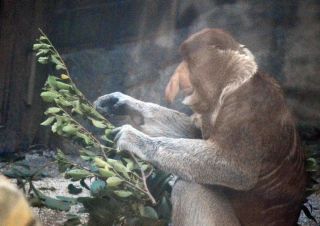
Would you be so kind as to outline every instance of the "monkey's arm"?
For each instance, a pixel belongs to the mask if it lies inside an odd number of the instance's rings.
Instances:
[[[153,164],[159,168],[174,174],[185,180],[195,182],[201,184],[206,184],[219,185],[232,188],[238,190],[248,190],[256,184],[258,178],[260,162],[259,157],[255,151],[245,150],[246,154],[230,153],[230,150],[221,150],[217,144],[212,141],[206,140],[195,139],[155,137],[151,137],[135,129],[128,124],[117,129],[116,141],[119,149],[133,152],[140,158]]]
[[[110,120],[117,126],[121,126],[125,124],[130,124],[135,128],[150,136],[155,137],[161,136],[168,137],[178,137],[191,138],[200,137],[201,133],[199,129],[197,129],[190,117],[180,112],[160,106],[156,104],[141,101],[119,92],[115,92],[99,97],[94,103],[98,111]]]

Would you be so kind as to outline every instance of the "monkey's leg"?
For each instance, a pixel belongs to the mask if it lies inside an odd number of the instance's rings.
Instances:
[[[172,218],[173,226],[236,226],[240,224],[228,200],[223,193],[222,190],[211,188],[206,187],[206,186],[180,180],[179,179],[174,186],[172,194],[173,215]]]
[[[176,138],[194,138],[200,136],[200,131],[196,128],[191,119],[191,118],[184,114],[177,111],[160,106],[156,104],[141,101],[119,92],[115,92],[99,97],[94,103],[98,111],[108,118],[116,125],[130,124],[135,128],[153,137],[162,136]]]

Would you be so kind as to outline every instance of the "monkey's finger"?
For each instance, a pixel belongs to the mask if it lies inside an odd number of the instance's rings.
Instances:
[[[119,107],[117,105],[120,101],[119,97],[115,94],[111,93],[113,94],[107,94],[98,98],[94,103],[94,105],[98,112],[108,115],[111,115],[119,113],[117,112]]]
[[[118,135],[121,134],[119,132],[121,131],[122,127],[118,127],[114,129],[113,129],[110,134],[109,137],[110,135],[110,139],[114,140],[115,142],[119,139]]]

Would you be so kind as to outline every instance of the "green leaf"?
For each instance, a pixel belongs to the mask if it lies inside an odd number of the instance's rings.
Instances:
[[[115,176],[115,174],[111,169],[105,168],[99,168],[99,174],[103,177],[107,178],[110,177]]]
[[[17,178],[27,178],[31,176],[32,174],[32,172],[26,167],[15,165],[14,164],[12,168],[7,171],[4,172],[4,175],[8,176],[6,177]]]
[[[46,44],[37,44],[39,43],[33,45],[33,50],[43,49],[47,49],[50,48],[50,45]]]
[[[101,192],[106,188],[106,183],[102,180],[98,179],[96,180],[91,184],[90,189],[90,190],[93,195],[97,195]]]
[[[146,164],[142,164],[141,167],[142,170],[145,171],[149,168],[150,168],[150,165]]]
[[[73,104],[72,113],[75,112],[79,114],[79,115],[83,115],[83,114],[80,107],[80,101],[78,100],[74,101],[73,100]]]
[[[89,136],[83,133],[79,132],[77,132],[76,135],[77,137],[81,138],[83,142],[87,145],[92,145],[93,143],[93,142]]]
[[[70,194],[77,195],[81,193],[82,192],[82,188],[77,187],[72,184],[69,184],[68,187],[68,191]]]
[[[49,75],[47,79],[46,84],[48,84],[51,88],[55,88],[56,86],[57,78],[55,76],[51,75]]]
[[[168,195],[163,195],[161,199],[160,204],[156,205],[158,206],[157,211],[157,212],[159,216],[159,218],[164,218],[168,220],[170,219],[171,210],[172,210],[170,202],[168,197],[170,196]]]
[[[72,197],[62,196],[56,196],[57,199],[62,201],[67,202],[71,204],[76,204],[77,203],[77,199]]]
[[[82,148],[81,150],[80,148],[80,154],[85,155],[92,157],[95,157],[96,155],[97,154],[92,151]]]
[[[123,158],[126,162],[127,163],[126,167],[128,171],[131,171],[136,168],[136,164],[133,162],[134,161],[128,158]]]
[[[39,57],[38,60],[39,63],[43,64],[47,64],[48,62],[48,57]]]
[[[72,103],[68,101],[64,100],[66,99],[60,98],[56,98],[55,101],[56,103],[64,107],[68,107],[72,106]]]
[[[58,122],[56,122],[51,126],[51,130],[54,134],[55,133],[57,132],[58,124],[59,126]]]
[[[153,208],[149,206],[141,206],[143,205],[139,206],[139,211],[141,216],[148,218],[154,219],[158,219],[159,218],[157,213],[154,208]]]
[[[65,66],[61,64],[58,64],[55,66],[56,70],[66,70],[66,67]]]
[[[123,182],[123,180],[117,177],[109,177],[106,181],[108,186],[113,187],[115,187],[119,185]]]
[[[43,49],[39,50],[36,54],[36,56],[39,56],[47,54],[49,51],[49,49]]]
[[[308,158],[306,161],[306,171],[309,172],[314,172],[318,171],[318,164],[316,159],[312,158]]]
[[[70,208],[70,204],[66,202],[56,199],[46,196],[44,201],[44,205],[51,209],[59,210],[64,211],[68,211]]]
[[[94,110],[91,106],[87,105],[88,104],[81,103],[81,108],[84,112],[89,113]]]
[[[67,219],[63,224],[63,226],[77,226],[82,225],[81,223],[80,216],[73,214],[67,214]]]
[[[106,120],[105,119],[104,117],[99,114],[101,113],[99,113],[94,109],[90,111],[90,116],[95,117],[102,120]],[[74,90],[77,91],[77,90],[78,89]],[[111,126],[113,125],[108,125]]]
[[[61,111],[61,108],[55,107],[51,107],[47,109],[45,113],[46,114],[55,114]]]
[[[109,168],[112,166],[109,164],[105,161],[98,157],[95,157],[94,160],[95,165],[101,168]]]
[[[96,120],[92,118],[90,118],[91,121],[94,126],[98,128],[106,128],[107,126],[101,121]]]
[[[126,198],[132,195],[133,193],[129,191],[121,190],[116,190],[114,191],[113,191],[116,195],[122,198]]]
[[[46,126],[50,125],[54,122],[55,118],[56,117],[52,116],[48,118],[39,125]]]
[[[57,55],[51,55],[51,62],[57,65],[62,65],[62,62],[58,59]]]
[[[59,96],[59,94],[49,91],[44,91],[46,92],[42,92],[40,95],[42,99],[46,102],[49,102],[50,103],[54,101],[56,97],[57,99]]]
[[[76,134],[77,130],[78,131],[77,127],[73,126],[75,125],[69,124],[67,125],[62,128],[63,132],[67,133],[68,135],[72,135]]]
[[[56,84],[55,84],[58,89],[68,90],[68,89],[72,88],[72,86],[63,82],[57,81],[56,80]]]
[[[33,50],[37,50],[41,48],[42,44],[34,44],[33,46]]]
[[[61,117],[56,116],[56,120],[57,120],[51,127],[52,132],[55,133],[59,131],[60,131],[60,130],[62,123]]]
[[[39,39],[41,41],[47,41],[48,39],[44,36],[40,36]]]
[[[107,162],[118,172],[123,174],[126,178],[130,178],[127,172],[128,172],[128,170],[123,164],[121,161],[112,159],[108,159]]]
[[[68,161],[65,155],[61,150],[62,149],[57,149],[57,153],[55,158],[56,158],[58,164],[59,172],[63,172],[67,170],[67,169],[71,167],[71,165]]]
[[[88,197],[80,197],[78,199],[79,203],[80,201],[89,213],[90,217],[88,224],[88,225],[105,226],[113,226],[118,225],[120,224],[115,224],[115,222],[119,222],[119,215],[124,212],[123,211],[121,207],[121,204],[115,200],[111,200],[107,198],[96,197],[92,198]]]
[[[72,169],[68,171],[65,174],[65,176],[67,179],[70,178],[76,181],[77,180],[83,179],[88,177],[91,176],[91,173],[85,170],[81,169]]]
[[[105,130],[105,135],[108,139],[112,139],[110,137],[112,133],[112,128],[109,128]]]
[[[106,141],[106,145],[109,146],[111,146],[115,143],[113,141],[109,139],[104,135],[103,134],[100,138],[105,141]]]
[[[80,158],[85,161],[89,161],[92,160],[92,157],[91,157],[84,155],[80,155]]]

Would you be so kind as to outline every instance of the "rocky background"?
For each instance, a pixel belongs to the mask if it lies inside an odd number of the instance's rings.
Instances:
[[[30,145],[39,143],[55,145],[56,141],[51,139],[52,135],[46,130],[39,126],[45,107],[39,95],[49,69],[37,64],[34,74],[33,72],[35,62],[31,48],[35,38],[39,36],[38,27],[42,28],[65,58],[76,83],[89,99],[93,101],[100,95],[116,91],[121,91],[142,100],[153,102],[187,112],[186,108],[180,104],[181,98],[170,106],[165,102],[163,93],[170,76],[181,59],[178,49],[180,44],[191,34],[207,27],[215,27],[227,30],[252,51],[258,62],[260,69],[269,73],[279,81],[284,89],[289,104],[298,119],[299,126],[313,130],[311,136],[317,140],[320,136],[320,102],[318,98],[320,91],[319,63],[320,59],[320,0],[268,0],[262,1],[246,0],[100,0],[14,1],[0,0],[0,131],[0,152],[24,152]]]
[[[320,102],[318,98],[320,90],[320,41],[320,1],[215,1],[203,0],[197,1],[187,0],[174,4],[168,4],[163,13],[162,17],[156,17],[152,24],[152,32],[146,30],[149,22],[144,20],[154,19],[147,13],[143,14],[137,27],[139,31],[134,41],[117,42],[111,46],[96,48],[89,48],[68,52],[64,54],[71,72],[81,90],[92,100],[103,94],[115,91],[121,91],[142,100],[158,103],[167,106],[163,94],[165,86],[181,58],[178,50],[180,43],[191,34],[207,27],[215,27],[227,30],[251,50],[256,57],[260,68],[275,77],[282,85],[286,93],[289,104],[301,123],[314,126],[320,122]],[[186,111],[178,99],[171,107]],[[149,4],[145,4],[144,12],[153,7]]]

